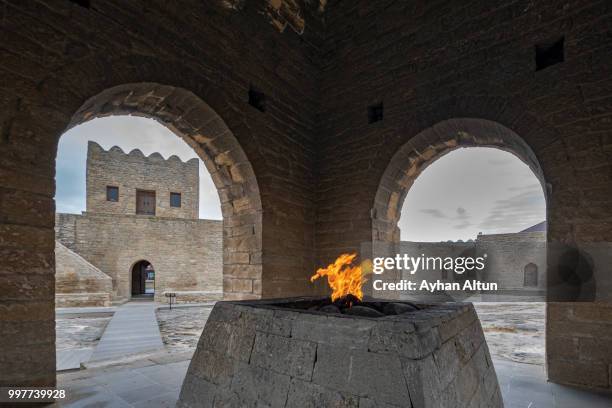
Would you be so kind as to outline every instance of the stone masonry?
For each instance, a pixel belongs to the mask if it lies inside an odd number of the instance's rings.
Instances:
[[[145,157],[139,149],[133,150],[127,154],[123,152],[121,148],[115,146],[107,151],[95,142],[89,141],[87,155],[86,188],[87,192],[86,201],[86,211],[90,213],[135,214],[136,206],[136,192],[142,190],[155,192],[156,217],[198,219],[199,190],[198,159],[192,159],[184,163],[176,156],[170,156],[166,161],[158,152]],[[106,200],[106,186],[118,187],[118,201],[114,202]],[[181,194],[181,207],[170,207],[170,192]]]
[[[227,299],[311,295],[318,290],[307,280],[317,266],[326,265],[341,253],[358,250],[363,242],[394,239],[397,217],[407,191],[423,168],[451,149],[479,145],[506,149],[528,163],[541,182],[547,201],[548,280],[558,272],[549,249],[594,257],[611,252],[612,232],[612,62],[612,3],[598,0],[434,1],[355,0],[323,1],[219,0],[184,2],[150,2],[139,0],[20,1],[3,0],[0,9],[0,259],[0,350],[0,385],[55,385],[54,178],[57,143],[66,129],[100,116],[136,114],[156,119],[185,140],[204,162],[218,190],[223,212],[223,289]],[[586,284],[600,301],[551,298],[547,311],[547,371],[551,381],[612,390],[610,347],[593,346],[593,339],[611,342],[609,284]],[[559,43],[554,65],[539,67],[538,52]],[[594,262],[593,276],[612,277],[610,262]]]
[[[486,255],[485,268],[477,273],[477,279],[498,284],[498,294],[509,293],[513,291],[525,295],[538,295],[544,301],[547,281],[546,276],[546,236],[544,232],[519,232],[500,234],[479,234],[475,240],[460,242],[415,242],[401,241],[398,253],[412,256],[441,257],[459,257],[463,256],[480,257]],[[439,279],[450,282],[459,280],[468,276],[456,274],[452,271],[433,269],[426,272],[417,273],[415,278],[433,281]],[[537,278],[537,285],[533,286],[525,283],[525,270],[529,264],[535,265],[535,271]],[[405,273],[403,279],[411,279],[415,276]]]
[[[401,315],[373,318],[368,318],[284,308],[282,301],[220,302],[216,304],[207,322],[187,374],[180,396],[179,407],[253,407],[257,406],[306,408],[337,407],[366,408],[370,407],[449,408],[503,407],[499,386],[479,321],[471,304],[448,303]]]
[[[163,292],[177,292],[176,302],[188,302],[221,299],[223,290],[222,273],[222,221],[197,219],[198,203],[198,159],[193,159],[185,163],[174,156],[165,160],[156,152],[146,158],[140,151],[133,151],[127,154],[116,146],[105,152],[98,144],[90,142],[88,146],[87,173],[87,211],[81,215],[71,214],[58,214],[56,218],[56,238],[66,247],[78,254],[112,278],[112,300],[131,298],[131,269],[138,261],[145,260],[151,263],[155,271],[155,300],[167,301]],[[134,214],[137,189],[156,191],[156,216]],[[117,202],[106,200],[106,185],[119,186],[119,198]],[[181,208],[169,208],[169,195],[170,191],[182,193]],[[56,281],[56,292],[67,298],[69,282],[64,279]],[[60,271],[63,267],[61,257],[56,259]]]
[[[112,278],[105,274],[86,260],[56,240],[55,256],[56,262],[56,277],[55,281],[56,287],[56,307],[71,307],[75,306],[79,307],[94,306],[110,306],[112,298]]]

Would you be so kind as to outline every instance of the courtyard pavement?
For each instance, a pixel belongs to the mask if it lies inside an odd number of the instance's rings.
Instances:
[[[158,306],[154,301],[138,301],[127,303],[117,308],[103,335],[95,349],[89,361],[112,360],[123,356],[151,351],[164,348],[155,312],[155,310]]]
[[[66,389],[68,398],[53,405],[58,407],[83,408],[87,407],[150,408],[166,408],[175,406],[191,357],[191,353],[175,353],[145,358],[122,366],[99,368],[58,375],[58,388]],[[544,368],[539,365],[523,364],[495,358],[494,362],[504,401],[505,408],[575,408],[579,407],[598,408],[612,408],[612,395],[585,391],[555,384],[547,383]]]
[[[118,366],[102,367],[58,374],[58,381],[57,388],[66,390],[67,398],[52,405],[54,407],[60,407],[83,408],[88,407],[130,408],[167,408],[175,406],[191,357],[193,353],[177,353],[171,354],[159,353],[155,355],[141,358],[132,362]]]
[[[570,387],[547,382],[544,366],[540,365],[518,363],[506,360],[493,358],[493,360],[503,397],[505,408],[608,408],[612,407],[612,395],[582,390]]]
[[[180,346],[171,351],[164,347],[154,310],[161,306],[152,302],[131,302],[112,309],[115,313],[96,348],[90,361],[85,363],[86,370],[58,373],[58,389],[66,389],[67,400],[58,402],[53,406],[78,408],[83,407],[174,407],[194,350]],[[540,364],[525,364],[492,355],[506,408],[612,408],[612,395],[586,391],[547,382],[544,366]],[[78,360],[88,357],[78,355],[78,349],[66,350],[64,358]],[[95,311],[87,308],[73,312],[85,313]],[[202,321],[198,320],[198,325],[203,324],[207,316],[200,316]],[[174,328],[184,332],[183,324]],[[170,320],[180,319],[179,313]],[[493,314],[494,327],[497,320]],[[76,351],[74,357],[68,354]],[[182,349],[187,351],[175,352]]]

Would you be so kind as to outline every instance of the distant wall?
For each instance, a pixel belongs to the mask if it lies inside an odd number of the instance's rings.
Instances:
[[[460,257],[464,256],[481,257],[486,255],[485,268],[473,277],[484,281],[497,283],[500,290],[543,291],[546,287],[546,236],[544,232],[522,232],[520,233],[479,235],[476,240],[464,242],[413,242],[403,241],[399,243],[400,254],[408,254],[415,257],[423,254],[427,257]],[[433,282],[438,279],[451,282],[465,279],[467,275],[458,275],[451,271],[433,269],[416,275],[418,279],[426,279]],[[537,285],[525,285],[525,267],[529,264],[534,264],[528,268],[537,272]],[[409,273],[404,272],[403,279],[410,279]]]
[[[529,290],[546,290],[546,271],[547,267],[546,248],[546,236],[544,232],[526,232],[524,233],[480,235],[476,241],[478,257],[487,254],[487,258],[485,271],[487,280],[497,282],[500,288],[508,289],[519,288]],[[524,286],[525,269],[528,264],[534,264],[537,269],[537,286]]]
[[[178,157],[172,156],[166,160],[157,152],[145,157],[141,151],[136,149],[127,154],[120,148],[115,146],[107,151],[96,143],[90,141],[88,145],[86,187],[86,202],[87,212],[93,212],[123,214],[136,214],[136,190],[155,191],[156,199],[156,216],[179,218],[198,218],[199,182],[198,166],[199,160],[194,158],[186,162],[181,161]],[[119,198],[117,202],[107,201],[106,196],[106,190],[107,186],[119,187]],[[181,208],[170,206],[170,192],[181,193]]]
[[[91,306],[110,306],[112,291],[112,279],[86,260],[57,241],[55,245],[56,273],[55,284],[56,307]]]
[[[164,301],[164,291],[178,291],[177,301],[189,301],[221,299],[223,290],[222,265],[222,221],[211,220],[166,218],[136,215],[98,214],[86,213],[82,215],[68,214],[56,214],[56,237],[63,244],[80,255],[112,278],[113,296],[119,298],[129,298],[131,294],[131,270],[136,261],[145,260],[151,262],[155,270],[155,296],[157,300]]]

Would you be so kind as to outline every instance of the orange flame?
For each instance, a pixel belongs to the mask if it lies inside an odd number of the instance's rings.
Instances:
[[[361,300],[363,299],[362,285],[366,280],[363,275],[362,266],[353,266],[352,263],[357,254],[342,254],[331,264],[326,268],[319,268],[309,281],[313,282],[317,279],[327,276],[328,284],[332,290],[331,300],[334,301],[350,294]]]

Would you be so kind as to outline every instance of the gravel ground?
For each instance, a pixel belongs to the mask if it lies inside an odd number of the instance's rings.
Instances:
[[[507,303],[497,302],[475,302],[474,304],[482,325],[489,348],[492,355],[513,361],[532,364],[544,365],[545,313],[545,303],[539,302],[522,303],[518,302]],[[159,326],[163,341],[169,351],[176,352],[194,350],[213,306],[199,306],[178,308],[171,310],[159,308],[156,312]]]
[[[112,317],[73,317],[67,318],[58,317],[56,320],[56,350],[63,350],[81,348],[94,348],[100,339],[107,325],[110,321]]]
[[[509,360],[523,363],[544,365],[545,340],[545,303],[541,302],[519,303],[513,303],[475,302],[474,305],[480,319],[491,354]]]
[[[195,349],[207,319],[212,309],[212,306],[195,306],[193,307],[185,307],[175,308],[171,310],[165,308],[156,310],[156,314],[163,341],[169,351],[176,352],[191,350]]]

